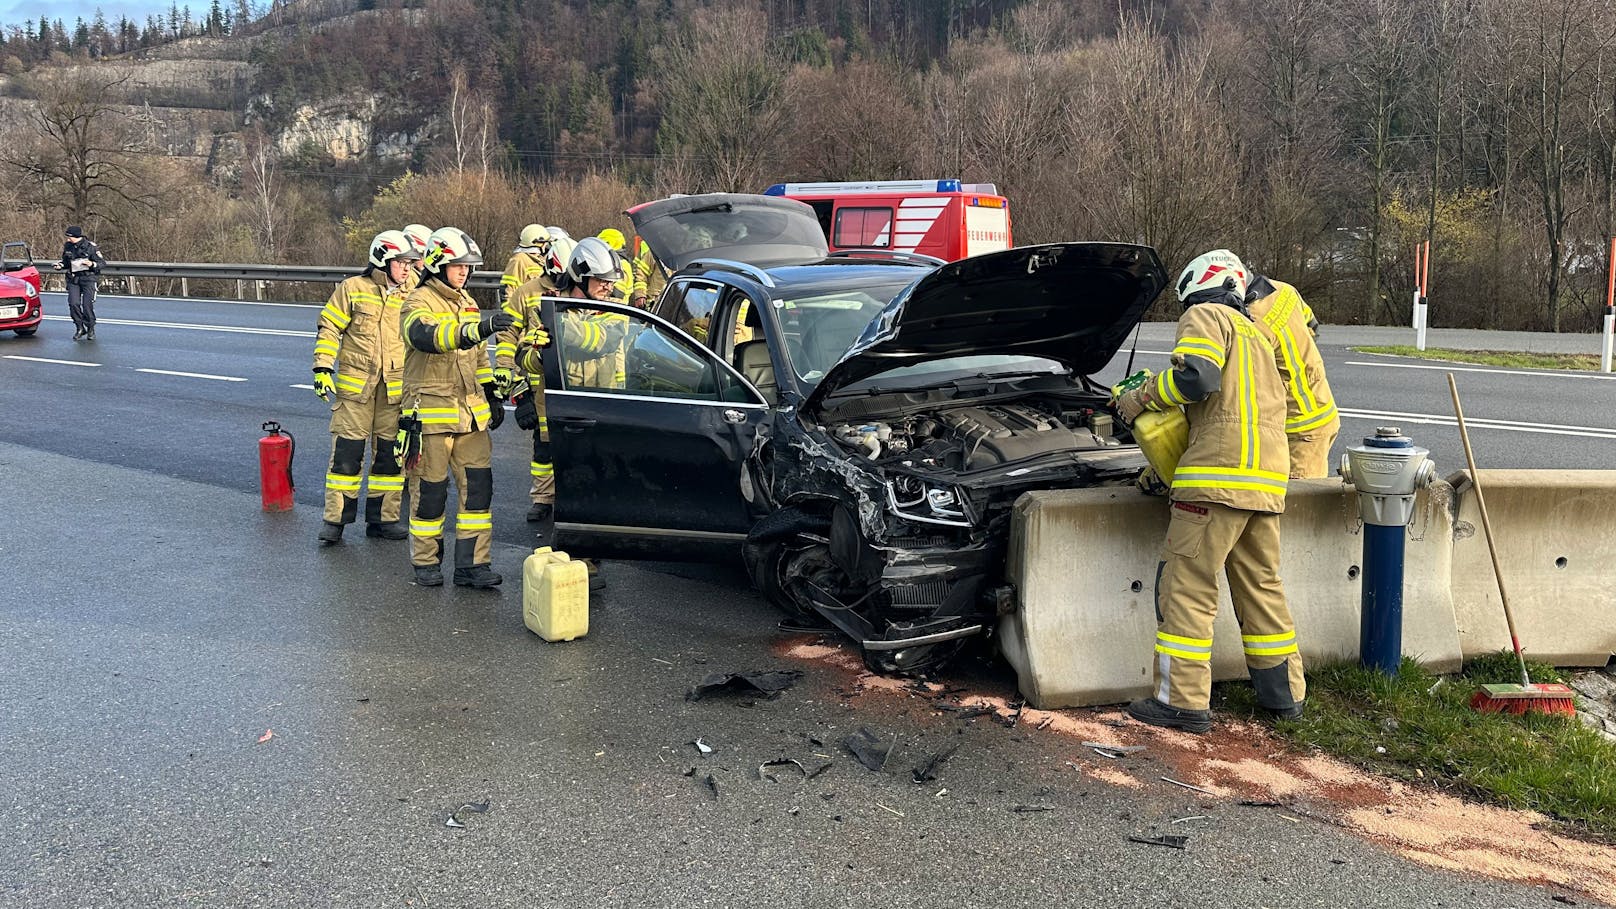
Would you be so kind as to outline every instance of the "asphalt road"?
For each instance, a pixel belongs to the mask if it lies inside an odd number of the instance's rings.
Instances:
[[[66,319],[52,318],[35,339],[0,338],[0,659],[0,906],[940,906],[1550,906],[1548,890],[1432,871],[1391,856],[1337,828],[1201,797],[1165,784],[1129,789],[1088,780],[1066,762],[1099,761],[1056,733],[955,718],[907,697],[858,694],[849,670],[781,656],[773,616],[732,568],[607,565],[610,587],[595,598],[589,637],[547,646],[521,629],[519,566],[532,537],[524,521],[527,449],[524,433],[496,433],[496,561],[509,582],[497,592],[412,587],[403,544],[357,539],[327,551],[314,547],[326,449],[325,405],[306,389],[313,307],[102,297],[97,342],[74,344]],[[1469,418],[1543,425],[1477,429],[1478,454],[1489,467],[1612,467],[1608,378],[1461,372]],[[1460,461],[1441,371],[1401,368],[1327,343],[1326,356],[1353,435],[1396,417],[1446,468]],[[265,419],[282,421],[305,446],[297,462],[300,509],[285,515],[258,512],[255,442]],[[798,668],[807,675],[777,701],[685,700],[684,691],[710,671]],[[870,773],[835,744],[862,725],[896,737],[901,765]],[[964,663],[950,682],[981,693],[1009,696],[1014,683],[1001,668]],[[785,755],[813,766],[832,764],[815,778],[758,779],[758,764]],[[911,764],[959,745],[931,786],[910,782]],[[1170,334],[1154,325],[1143,336],[1138,364],[1159,366]],[[1133,844],[1126,837],[1193,830],[1185,851]],[[488,812],[461,811],[462,830],[444,826],[450,810],[486,801]]]

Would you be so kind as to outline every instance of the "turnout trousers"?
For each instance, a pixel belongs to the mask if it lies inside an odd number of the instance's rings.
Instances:
[[[458,496],[455,530],[456,541],[454,567],[463,569],[491,563],[492,524],[491,509],[492,490],[491,437],[486,429],[463,433],[431,433],[422,435],[420,460],[410,479],[413,512],[410,523],[412,563],[417,566],[440,565],[448,488],[452,472]]]
[[[533,504],[553,505],[555,501],[555,483],[554,468],[550,458],[550,439],[546,416],[541,403],[537,409],[539,425],[532,433],[533,439],[532,459],[530,463],[531,484],[530,497]],[[542,403],[542,390],[537,399]]]
[[[401,467],[393,453],[401,404],[388,404],[386,395],[377,390],[366,403],[339,397],[333,401],[331,419],[332,451],[325,489],[324,522],[346,525],[356,521],[358,499],[362,485],[367,486],[365,521],[372,524],[389,524],[399,521],[404,480]],[[367,484],[362,476],[367,443],[372,455]]]
[[[1213,628],[1218,605],[1218,572],[1225,569],[1248,668],[1259,704],[1270,709],[1285,709],[1305,699],[1305,682],[1293,622],[1278,572],[1280,535],[1278,514],[1244,510],[1213,503],[1174,501],[1156,586],[1157,633],[1154,651],[1154,697],[1161,702],[1184,710],[1209,709]]]

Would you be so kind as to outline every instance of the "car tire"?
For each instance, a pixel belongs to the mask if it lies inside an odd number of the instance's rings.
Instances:
[[[23,329],[14,329],[15,334],[20,337],[32,337],[37,333],[38,329],[36,326],[35,328]]]
[[[808,623],[818,623],[822,622],[817,613],[799,603],[784,587],[784,572],[791,548],[782,543],[757,544],[747,543],[743,549],[743,557],[752,583],[772,605],[793,621]]]

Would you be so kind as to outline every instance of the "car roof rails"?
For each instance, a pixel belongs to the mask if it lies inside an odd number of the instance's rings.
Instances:
[[[772,288],[777,285],[772,278],[760,267],[728,259],[706,258],[694,260],[686,264],[685,270],[696,268],[704,268],[739,273],[752,279],[766,287]]]
[[[837,250],[828,254],[827,259],[849,258],[887,260],[894,264],[941,266],[947,264],[947,260],[932,256],[915,252],[881,249],[854,248]]]

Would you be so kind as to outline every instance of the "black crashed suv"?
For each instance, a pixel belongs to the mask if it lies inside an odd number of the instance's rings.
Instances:
[[[943,660],[1014,604],[1004,573],[1012,503],[1028,490],[1130,483],[1146,462],[1107,406],[1107,390],[1087,378],[1106,364],[1168,279],[1153,248],[1119,243],[1066,243],[1009,249],[951,263],[883,250],[830,254],[812,208],[789,199],[708,193],[647,203],[629,211],[639,233],[674,274],[651,312],[584,300],[546,299],[544,321],[616,323],[610,353],[558,344],[546,362],[546,400],[557,479],[556,544],[579,555],[658,559],[741,550],[754,583],[797,624],[835,627],[861,645],[867,664],[880,671],[915,671]],[[616,369],[587,369],[583,358],[617,357]]]

